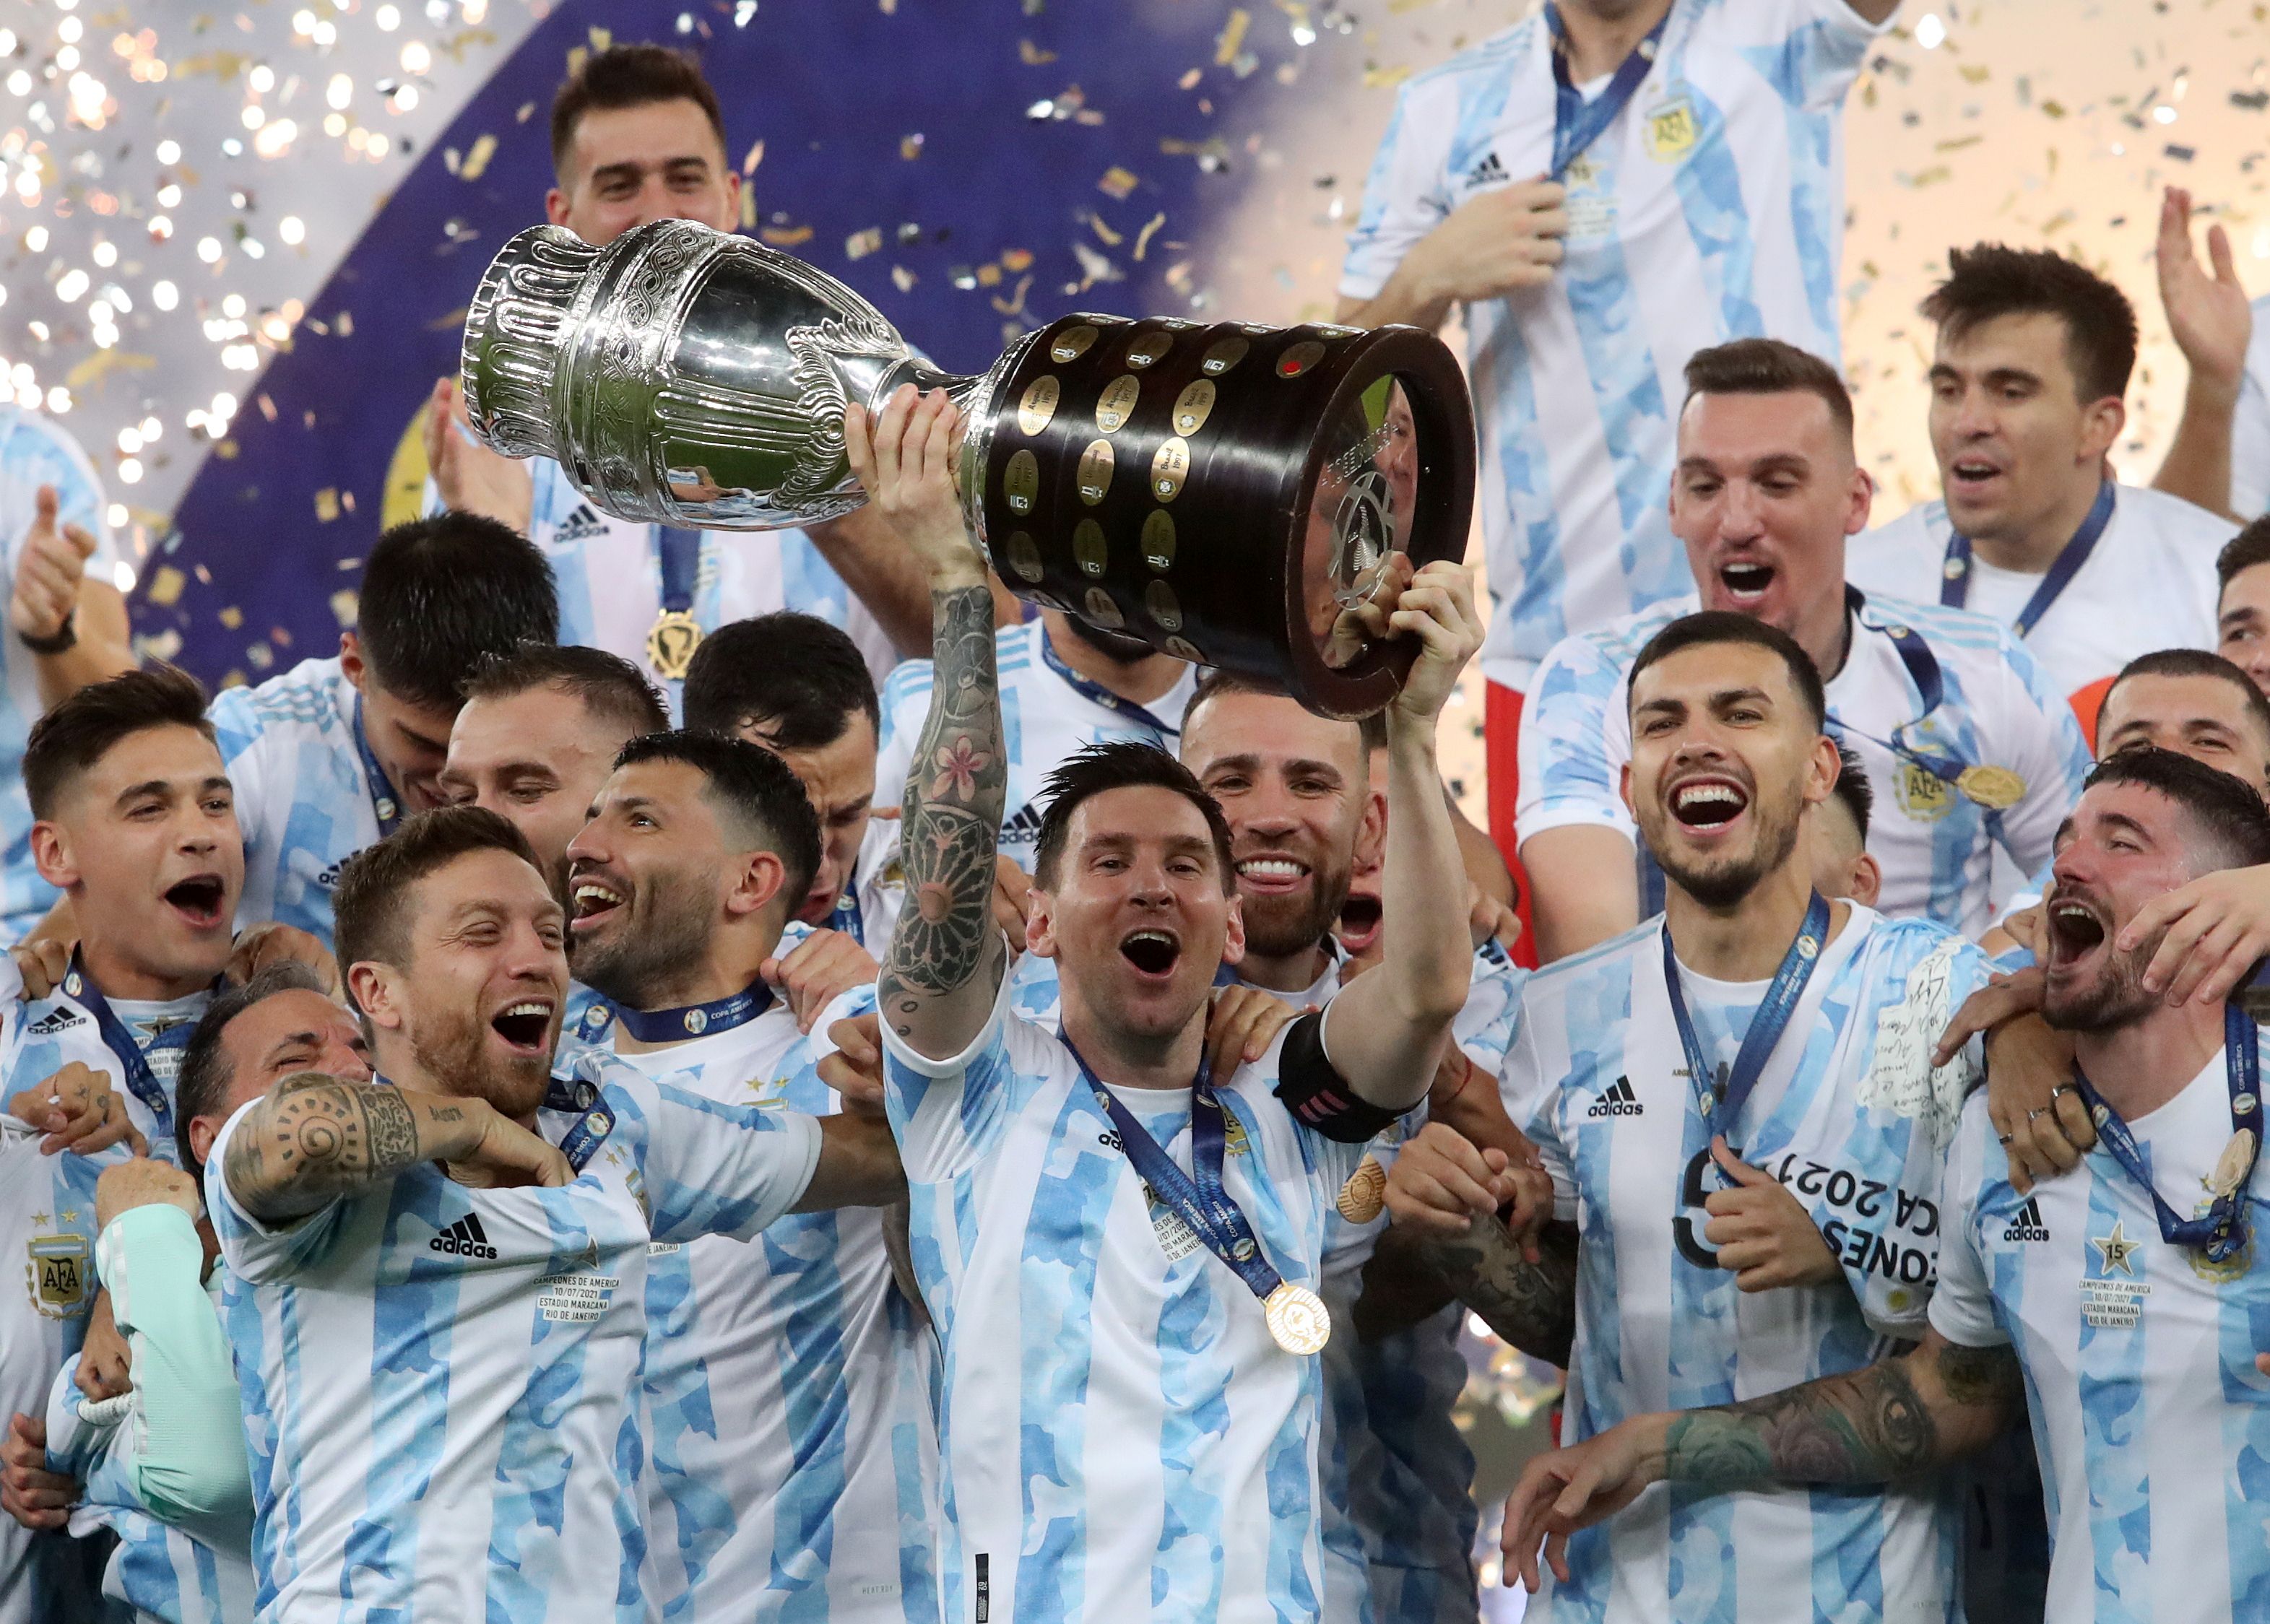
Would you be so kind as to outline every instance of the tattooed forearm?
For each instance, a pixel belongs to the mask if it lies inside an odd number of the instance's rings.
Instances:
[[[1007,773],[1002,739],[991,597],[986,586],[976,585],[932,591],[934,675],[931,706],[904,792],[901,848],[908,896],[879,988],[884,1016],[903,1036],[927,999],[954,992],[976,981],[998,950],[990,917],[997,842],[1005,807]]]
[[[1573,1344],[1576,1276],[1577,1229],[1572,1223],[1549,1222],[1539,1235],[1539,1263],[1530,1264],[1503,1224],[1493,1218],[1476,1220],[1465,1237],[1429,1239],[1423,1250],[1427,1262],[1502,1339],[1535,1357],[1565,1367]]]
[[[391,1177],[404,1168],[457,1154],[466,1136],[464,1109],[389,1087],[352,1084],[313,1073],[284,1079],[252,1109],[230,1138],[223,1168],[231,1193],[245,1211],[263,1220],[285,1220],[314,1212],[345,1193]]]
[[[1823,1379],[1737,1405],[1683,1414],[1672,1422],[1666,1435],[1664,1476],[1721,1489],[1780,1484],[1858,1485],[1887,1481],[1950,1460],[1989,1439],[2021,1401],[2022,1380],[2010,1348],[1964,1349],[1933,1339],[1933,1345],[1851,1373]]]

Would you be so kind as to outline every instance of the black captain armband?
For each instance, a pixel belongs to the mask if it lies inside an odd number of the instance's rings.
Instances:
[[[1309,1013],[1295,1020],[1286,1030],[1280,1052],[1280,1075],[1273,1092],[1298,1121],[1325,1138],[1342,1143],[1366,1143],[1397,1120],[1399,1114],[1373,1104],[1358,1096],[1336,1069],[1324,1049],[1322,1013]]]

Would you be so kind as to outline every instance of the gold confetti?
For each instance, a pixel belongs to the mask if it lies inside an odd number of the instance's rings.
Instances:
[[[746,152],[741,166],[741,173],[746,177],[753,175],[763,159],[765,153],[765,142],[760,137]]]
[[[1057,53],[1041,48],[1029,40],[1020,40],[1019,48],[1020,59],[1025,65],[1031,66],[1043,65],[1057,59]]]
[[[227,605],[219,611],[217,617],[223,627],[233,631],[241,627],[244,618],[241,609],[235,605]]]
[[[121,369],[130,371],[149,371],[156,366],[154,357],[146,354],[115,350],[99,350],[74,365],[65,375],[65,387],[75,395],[105,381],[110,373]]]
[[[1367,89],[1391,88],[1408,78],[1414,70],[1409,63],[1390,67],[1367,66],[1363,77],[1363,85]]]
[[[1123,200],[1130,195],[1139,182],[1139,177],[1123,167],[1114,166],[1106,171],[1098,182],[1099,189],[1116,200]]]
[[[976,279],[981,286],[990,287],[998,285],[1003,278],[1003,272],[999,264],[989,263],[978,267],[976,272]]]
[[[1138,263],[1144,259],[1152,237],[1165,224],[1166,217],[1165,211],[1161,211],[1145,225],[1138,234],[1132,256]]]
[[[333,487],[324,487],[315,493],[315,508],[319,522],[332,523],[339,516],[340,508],[338,490]]]
[[[484,133],[477,138],[458,171],[459,177],[467,182],[477,181],[481,177],[498,147],[497,137],[489,133]]]
[[[1000,256],[1000,263],[1005,270],[1013,274],[1021,272],[1030,267],[1034,261],[1034,255],[1029,251],[1020,248],[1006,249]]]
[[[1242,6],[1229,11],[1223,28],[1216,41],[1214,62],[1216,65],[1228,66],[1237,58],[1250,25],[1250,13]]]
[[[853,234],[846,239],[845,252],[849,259],[856,261],[879,250],[883,243],[883,230],[879,226]]]
[[[902,159],[911,161],[918,158],[923,151],[925,137],[918,132],[901,137],[900,150]]]
[[[178,602],[186,586],[188,578],[181,570],[171,565],[162,565],[151,575],[145,597],[148,603],[163,607],[170,606]]]
[[[343,628],[355,624],[359,617],[359,593],[352,589],[342,589],[330,595],[329,603],[338,622]]]
[[[774,246],[785,248],[797,246],[810,240],[814,234],[814,229],[808,226],[768,226],[760,234],[765,241]],[[744,192],[745,200],[750,199],[751,194]]]
[[[893,265],[891,276],[894,284],[901,293],[910,292],[916,283],[916,274],[904,265]]]

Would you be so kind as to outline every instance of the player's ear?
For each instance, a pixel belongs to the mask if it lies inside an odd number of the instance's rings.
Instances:
[[[1621,766],[1619,774],[1618,793],[1627,813],[1636,821],[1636,813],[1633,796],[1633,777],[1630,761],[1628,757]]]
[[[1241,962],[1247,951],[1246,931],[1242,915],[1242,898],[1234,892],[1229,897],[1222,962],[1233,967]]]
[[[1039,957],[1051,959],[1058,956],[1053,932],[1053,897],[1035,882],[1027,894],[1025,926],[1027,951]]]
[[[406,1014],[402,1004],[400,978],[394,968],[374,960],[359,960],[347,968],[345,982],[354,1006],[363,1012],[373,1029],[400,1030],[406,1025]]]
[[[1804,799],[1807,805],[1818,805],[1827,801],[1833,793],[1842,770],[1842,758],[1835,740],[1824,734],[1815,737],[1807,767]]]
[[[342,631],[340,641],[341,672],[359,692],[364,690],[367,671],[367,663],[361,650],[358,634],[352,630]]]
[[[738,917],[756,914],[781,893],[786,876],[784,865],[775,853],[760,850],[745,857],[726,896],[727,913]]]
[[[66,891],[78,883],[80,876],[69,836],[60,826],[45,819],[34,823],[31,831],[31,847],[38,874],[48,883]]]

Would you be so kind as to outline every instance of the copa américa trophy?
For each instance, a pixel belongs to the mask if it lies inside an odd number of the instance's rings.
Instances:
[[[1327,715],[1365,716],[1391,700],[1417,649],[1412,638],[1369,639],[1351,613],[1383,586],[1384,559],[1400,552],[1414,565],[1464,556],[1476,463],[1471,403],[1456,359],[1436,337],[1411,328],[1280,327],[1088,315],[1064,317],[1020,337],[982,376],[947,376],[927,367],[872,306],[837,279],[759,242],[682,220],[640,226],[598,249],[556,226],[522,231],[498,253],[470,307],[463,345],[463,382],[473,432],[501,453],[554,457],[587,497],[611,515],[676,527],[747,530],[793,527],[841,515],[864,500],[844,456],[842,419],[848,403],[877,411],[901,382],[948,389],[965,414],[959,480],[969,524],[1013,591],[1183,658],[1275,682]]]

